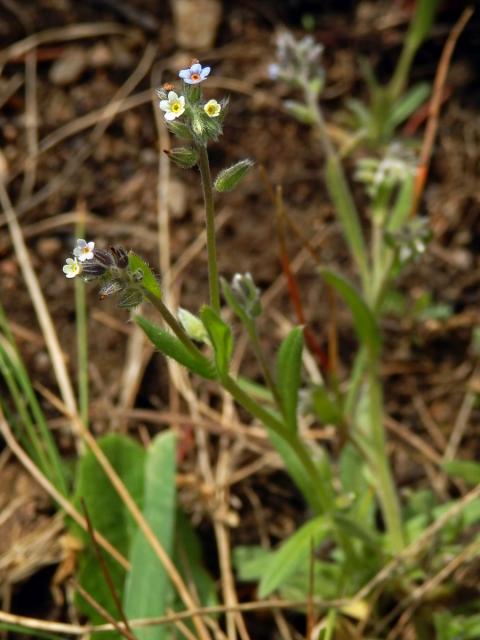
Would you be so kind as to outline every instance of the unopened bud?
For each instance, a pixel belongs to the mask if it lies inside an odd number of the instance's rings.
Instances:
[[[215,181],[214,186],[217,192],[225,192],[230,191],[237,186],[237,185],[253,165],[254,163],[249,159],[245,159],[220,172]]]
[[[187,147],[177,147],[171,150],[165,150],[166,155],[171,159],[174,163],[183,168],[190,168],[194,166],[198,163],[198,153],[195,149]]]
[[[196,316],[187,310],[179,307],[178,314],[178,318],[187,335],[193,340],[207,344],[210,344],[210,340],[206,329],[202,321]]]

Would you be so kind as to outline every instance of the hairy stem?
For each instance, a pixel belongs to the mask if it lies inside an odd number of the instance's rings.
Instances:
[[[216,249],[215,226],[215,216],[213,192],[212,182],[210,169],[207,148],[203,145],[199,145],[197,148],[199,154],[198,165],[200,172],[204,198],[206,221],[207,247],[209,280],[210,304],[216,313],[220,314],[220,301],[219,284]]]

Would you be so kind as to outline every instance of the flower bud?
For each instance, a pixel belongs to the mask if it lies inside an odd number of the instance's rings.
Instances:
[[[206,344],[210,344],[210,340],[206,329],[202,321],[196,316],[187,310],[179,307],[178,314],[178,318],[187,335],[193,340]]]
[[[188,140],[192,140],[192,134],[188,126],[183,122],[176,120],[168,122],[167,127],[172,134],[181,139]]]
[[[125,308],[130,309],[138,306],[143,300],[143,294],[141,290],[137,288],[133,287],[129,287],[122,292],[119,297],[118,306],[121,308]]]
[[[98,264],[104,265],[107,269],[115,265],[114,259],[112,255],[109,251],[104,250],[95,248],[93,252],[93,261]]]
[[[166,155],[174,162],[179,166],[183,168],[190,168],[196,165],[198,161],[198,153],[195,149],[186,147],[177,147],[171,150],[165,150]]]
[[[261,314],[260,290],[256,286],[250,273],[242,274],[236,273],[230,285],[226,281],[222,279],[222,286],[224,297],[231,308],[240,319],[245,323],[250,322]]]
[[[113,246],[109,248],[114,260],[115,264],[118,268],[123,269],[127,268],[128,264],[128,255],[126,251],[123,247],[119,246]]]
[[[237,186],[237,185],[254,164],[250,159],[245,159],[220,172],[215,181],[214,186],[217,192],[226,192],[231,190]]]

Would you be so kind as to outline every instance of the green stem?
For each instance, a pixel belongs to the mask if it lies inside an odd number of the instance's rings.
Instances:
[[[333,506],[331,499],[323,487],[323,480],[308,451],[303,442],[299,438],[297,434],[287,429],[277,418],[247,395],[231,376],[227,376],[222,382],[224,387],[240,405],[244,407],[250,414],[260,420],[266,427],[270,429],[287,443],[295,454],[310,478],[311,485],[313,490],[312,495],[312,501],[315,502],[315,506],[319,513],[328,512],[332,510]]]
[[[198,164],[200,172],[204,198],[206,221],[207,247],[210,297],[210,304],[216,313],[220,314],[220,300],[219,283],[217,263],[215,229],[215,215],[212,182],[210,169],[207,149],[205,145],[198,145],[197,150],[199,155]]]
[[[264,355],[259,341],[258,334],[254,321],[245,323],[245,324],[252,349],[262,370],[263,377],[272,395],[279,410],[282,411],[282,403],[275,383],[272,376],[267,362]]]
[[[159,312],[167,325],[168,325],[176,336],[188,350],[196,356],[201,355],[203,358],[203,355],[186,333],[183,328],[173,314],[169,310],[160,298],[159,298],[144,288],[144,295]]]
[[[377,373],[378,363],[370,362],[368,366],[368,383],[370,419],[370,431],[373,443],[373,450],[371,454],[377,481],[377,491],[393,551],[398,553],[405,546],[401,513],[397,494],[388,459],[383,418],[383,402],[381,388]]]

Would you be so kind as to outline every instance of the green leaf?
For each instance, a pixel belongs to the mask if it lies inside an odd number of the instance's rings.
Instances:
[[[301,123],[311,125],[315,123],[315,114],[313,113],[311,108],[304,104],[293,100],[287,100],[284,102],[284,106],[289,115],[293,117]]]
[[[221,171],[215,180],[214,185],[215,190],[219,192],[228,192],[235,188],[254,164],[250,159],[244,159],[229,167]]]
[[[480,483],[480,463],[474,461],[460,460],[453,460],[449,461],[442,462],[442,468],[451,476],[462,479],[469,484],[475,485]]]
[[[79,461],[77,470],[75,491],[73,501],[78,510],[82,511],[80,498],[85,502],[93,527],[105,537],[123,556],[128,556],[131,539],[135,530],[135,524],[130,514],[92,453],[88,451]],[[135,501],[140,505],[143,492],[143,472],[145,456],[145,450],[131,439],[117,434],[110,434],[97,441],[100,447],[124,483]],[[84,543],[84,550],[80,553],[77,577],[80,584],[112,615],[117,619],[118,613],[100,567],[88,533],[72,522],[71,531]],[[118,594],[122,594],[125,578],[125,571],[110,555],[104,554],[105,561]],[[103,623],[105,619],[78,595],[76,599],[79,612],[85,614],[92,623]],[[94,634],[94,638],[118,638],[118,634],[113,632],[106,634]]]
[[[229,366],[233,351],[233,336],[230,328],[210,306],[203,306],[200,312],[201,319],[208,333],[214,349],[216,366],[220,377],[224,377],[228,374]]]
[[[304,466],[300,461],[290,445],[282,436],[270,429],[267,429],[270,441],[281,457],[290,476],[301,492],[304,498],[311,508],[317,513],[322,512],[322,505],[318,493],[318,488],[312,481]]]
[[[327,389],[324,385],[315,385],[311,391],[311,401],[313,406],[313,410],[316,416],[325,424],[329,424],[337,426],[342,422],[343,418],[341,410],[331,397]]]
[[[174,563],[186,583],[193,586],[192,590],[196,595],[200,606],[204,607],[217,606],[219,603],[217,595],[217,586],[215,581],[205,568],[202,556],[202,547],[197,535],[185,514],[179,509],[177,513],[175,536]],[[173,599],[169,607],[174,611],[185,611],[184,603],[177,594],[172,592]],[[191,620],[183,620],[195,638],[196,630]]]
[[[171,557],[173,552],[176,506],[176,457],[175,436],[173,432],[166,432],[156,437],[149,448],[145,465],[143,514],[167,554]],[[166,571],[140,529],[138,529],[133,539],[130,556],[131,570],[126,581],[124,597],[124,607],[127,618],[140,618],[164,615],[170,591],[172,587]],[[136,630],[135,635],[140,640],[158,640],[169,637],[170,631],[166,626],[158,626]]]
[[[297,416],[298,396],[301,378],[302,353],[304,341],[303,338],[303,329],[300,327],[295,327],[283,341],[278,352],[276,367],[276,379],[278,391],[281,399],[283,413],[287,427],[292,431],[297,431]]]
[[[366,346],[372,355],[378,354],[380,347],[380,337],[376,321],[372,313],[355,288],[347,279],[333,271],[326,269],[321,269],[320,272],[324,280],[337,291],[349,308],[352,314],[356,331],[361,343]]]
[[[357,264],[361,274],[365,276],[367,272],[367,255],[363,233],[358,213],[340,162],[337,157],[334,156],[327,159],[325,171],[325,178],[328,191],[331,199],[334,205],[336,214],[339,220],[351,252]]]
[[[145,289],[158,298],[162,298],[162,292],[158,280],[146,262],[136,254],[130,251],[128,255],[129,269],[133,275],[139,270],[142,274],[141,283]]]
[[[195,355],[188,349],[183,344],[176,336],[149,321],[141,316],[136,316],[135,320],[142,329],[153,344],[165,355],[175,360],[193,372],[207,379],[216,379],[216,374],[213,364],[206,358],[200,355]]]
[[[407,40],[411,45],[415,49],[419,47],[428,34],[432,25],[439,4],[439,0],[418,0],[416,5],[414,17],[410,24],[409,30],[407,34]]]
[[[309,566],[311,553],[326,537],[331,531],[331,522],[324,516],[319,516],[304,525],[285,542],[280,547],[274,554],[268,567],[262,577],[259,587],[259,597],[264,598],[280,587],[288,578],[298,570],[304,570]]]
[[[404,121],[423,104],[430,94],[430,85],[427,83],[419,83],[411,88],[394,106],[389,117],[389,121],[391,125],[392,130]]]

